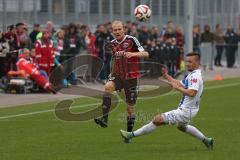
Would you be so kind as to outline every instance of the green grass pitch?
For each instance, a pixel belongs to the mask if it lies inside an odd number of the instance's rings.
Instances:
[[[119,130],[126,128],[125,114],[124,112],[125,108],[123,103],[120,103],[119,107],[111,113],[110,118],[109,127],[104,129],[100,128],[91,121],[85,122],[67,122],[59,120],[51,110],[54,109],[55,102],[36,104],[0,109],[0,159],[3,160],[119,160],[134,160],[199,160],[235,160],[240,159],[240,78],[236,78],[216,82],[212,81],[205,84],[205,89],[203,94],[199,112],[192,123],[201,130],[205,134],[214,138],[215,142],[214,150],[208,151],[202,143],[198,140],[177,130],[175,126],[164,126],[159,128],[152,134],[134,139],[131,144],[124,144],[120,136]],[[169,95],[147,100],[138,100],[136,109],[138,117],[135,127],[135,129],[150,121],[155,114],[159,112],[163,112],[174,109],[178,105],[181,95],[179,94],[171,94]],[[76,101],[76,104],[86,104],[100,102],[92,99],[81,98]],[[73,112],[81,111],[82,109],[76,108]],[[38,114],[38,111],[44,111],[49,110]]]

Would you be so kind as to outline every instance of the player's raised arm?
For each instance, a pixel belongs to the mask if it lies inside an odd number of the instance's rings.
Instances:
[[[178,86],[182,86],[182,83],[181,85],[180,81],[177,80],[172,77],[168,74],[168,70],[167,69],[163,67],[162,70],[163,78],[167,80],[170,84],[174,83],[178,85]]]

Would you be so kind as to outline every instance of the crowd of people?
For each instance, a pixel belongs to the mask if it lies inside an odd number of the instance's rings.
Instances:
[[[240,38],[240,33],[233,30],[235,29],[230,25],[227,27],[226,31],[223,30],[220,24],[216,24],[215,31],[211,31],[211,29],[209,25],[205,25],[202,33],[199,25],[195,25],[193,28],[193,51],[197,52],[201,54],[201,63],[205,71],[208,67],[211,70],[213,70],[213,65],[222,67],[223,66],[222,61],[222,56],[225,49],[225,53],[227,65],[228,68],[233,68],[235,67],[236,55],[238,49],[238,45]],[[214,58],[214,47],[216,51],[216,55]]]
[[[15,25],[8,26],[6,32],[0,32],[0,78],[6,76],[9,71],[17,71],[18,54],[24,49],[28,49],[33,63],[37,66],[39,70],[43,71],[46,75],[50,76],[53,67],[60,66],[67,60],[85,51],[94,57],[97,57],[103,61],[104,65],[97,79],[103,83],[105,83],[111,70],[110,66],[112,58],[112,55],[108,53],[105,47],[114,38],[112,34],[111,22],[100,24],[96,26],[96,31],[92,32],[88,26],[84,24],[77,24],[71,23],[68,25],[64,25],[57,29],[56,29],[52,21],[48,21],[45,25],[34,24],[30,32],[28,24],[20,22]],[[157,26],[153,26],[149,28],[145,25],[140,26],[136,23],[129,21],[127,21],[124,26],[125,34],[131,35],[138,38],[139,41],[146,51],[148,51],[151,58],[147,61],[163,64],[168,67],[169,75],[176,76],[180,73],[183,66],[184,48],[184,35],[182,27],[177,25],[177,27],[171,20],[161,29]],[[238,48],[239,34],[235,32],[231,26],[228,27],[225,34],[220,24],[217,24],[214,32],[212,33],[209,25],[204,25],[204,31],[202,32],[199,24],[193,27],[193,51],[201,54],[201,61],[203,68],[212,70],[214,65],[217,66],[223,66],[221,59],[224,51],[225,50],[227,65],[230,68],[234,67],[236,54]],[[73,85],[77,84],[78,79],[76,72],[72,72],[63,82],[67,86],[69,82]],[[216,56],[214,57],[214,48],[216,48]]]

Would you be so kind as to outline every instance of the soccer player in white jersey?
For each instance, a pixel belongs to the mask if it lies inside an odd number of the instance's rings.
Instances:
[[[153,132],[157,127],[157,126],[161,126],[165,124],[173,125],[177,125],[177,128],[181,131],[189,134],[195,137],[203,142],[208,149],[213,149],[213,139],[207,137],[200,131],[195,127],[189,124],[194,116],[195,117],[199,110],[199,106],[202,93],[203,89],[203,82],[200,68],[200,55],[196,53],[189,53],[186,57],[186,66],[189,72],[187,76],[183,81],[179,81],[171,77],[168,73],[167,69],[163,68],[162,71],[163,76],[171,85],[174,89],[180,92],[183,96],[177,109],[161,114],[156,115],[152,121],[144,126],[135,131],[131,132],[127,132],[123,130],[119,130],[121,134],[124,139],[130,139]]]

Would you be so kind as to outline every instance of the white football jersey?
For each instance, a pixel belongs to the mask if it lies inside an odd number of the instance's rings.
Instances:
[[[185,109],[187,110],[192,109],[197,110],[199,109],[200,101],[203,90],[203,83],[201,71],[200,68],[189,73],[186,78],[181,81],[181,84],[187,89],[192,89],[197,91],[197,94],[193,97],[188,96],[184,94],[179,105],[180,110],[181,109]]]

